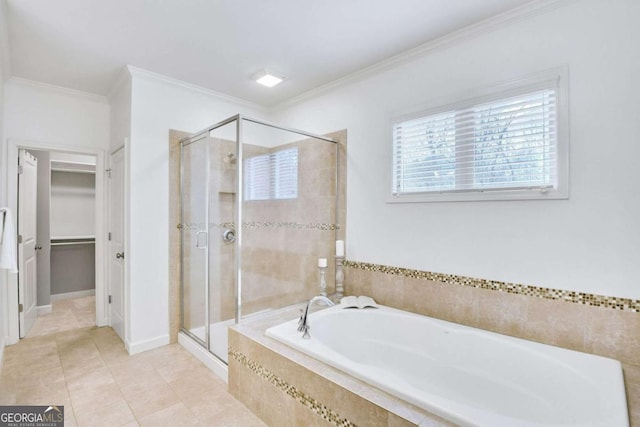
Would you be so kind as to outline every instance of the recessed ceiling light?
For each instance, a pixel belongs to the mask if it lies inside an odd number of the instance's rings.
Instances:
[[[258,72],[252,77],[256,82],[260,84],[268,87],[272,87],[282,82],[285,78],[285,77],[272,72],[265,69]]]

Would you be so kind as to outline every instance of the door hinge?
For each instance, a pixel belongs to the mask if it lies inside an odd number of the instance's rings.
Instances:
[[[21,244],[23,242],[23,238],[22,235],[19,235],[17,236],[18,244]]]
[[[18,174],[23,174],[24,172],[24,170],[23,165],[18,165]]]
[[[111,304],[112,302],[112,297],[110,294],[108,297],[108,303]]]
[[[24,311],[23,306],[24,305],[20,303],[18,306],[18,309],[21,314]]]
[[[112,169],[110,168],[106,169],[105,168],[105,172],[107,173],[108,178],[111,178],[111,173]]]
[[[111,241],[112,237],[112,233],[110,232],[108,232],[108,240]]]

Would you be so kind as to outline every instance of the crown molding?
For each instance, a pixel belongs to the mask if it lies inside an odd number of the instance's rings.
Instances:
[[[439,49],[446,48],[482,34],[494,31],[504,26],[542,14],[575,2],[579,0],[534,0],[523,5],[462,28],[406,51],[354,72],[343,77],[312,89],[306,92],[269,107],[268,112],[277,112],[342,86],[362,80],[408,63],[423,57]]]
[[[7,7],[6,0],[0,0],[0,59],[2,75],[2,80],[6,81],[11,77],[12,73],[11,61],[9,43],[7,24]]]
[[[12,76],[7,80],[7,84],[13,84],[21,86],[27,86],[38,89],[47,91],[58,94],[95,102],[97,103],[108,104],[108,100],[105,96],[97,94],[45,83],[31,80],[19,77]]]
[[[229,102],[253,109],[260,112],[267,112],[267,107],[259,104],[229,95],[187,82],[160,74],[129,65],[125,66],[132,77],[142,78],[154,81],[158,81],[172,86],[203,94],[217,98],[224,101]]]

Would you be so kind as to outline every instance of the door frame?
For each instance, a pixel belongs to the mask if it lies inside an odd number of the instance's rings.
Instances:
[[[17,182],[17,162],[19,149],[53,151],[96,156],[95,242],[96,326],[105,326],[109,324],[107,304],[108,298],[108,291],[105,262],[105,256],[107,252],[106,242],[107,218],[105,211],[107,204],[107,197],[105,173],[106,166],[105,159],[105,150],[99,148],[15,139],[8,139],[7,156],[7,201],[10,209],[17,214],[18,187]],[[18,283],[16,274],[7,274],[8,293],[7,304],[8,329],[7,344],[10,345],[19,342]]]
[[[106,230],[112,230],[112,220],[111,213],[112,201],[111,197],[112,183],[111,179],[112,163],[111,161],[114,154],[120,151],[123,153],[123,162],[122,179],[123,183],[122,196],[122,211],[123,249],[125,256],[123,263],[123,288],[121,297],[123,298],[123,309],[124,337],[121,337],[125,345],[126,350],[129,352],[130,333],[129,328],[129,308],[128,279],[129,241],[127,237],[129,235],[128,206],[128,180],[129,138],[125,137],[122,145],[114,149],[110,149],[106,154],[108,161],[108,175],[106,191],[105,220]],[[104,265],[107,284],[105,294],[107,299],[113,292],[113,283],[109,259],[111,255],[111,247],[110,242],[108,239],[105,243],[105,261]],[[112,312],[108,302],[105,307],[105,315],[108,321],[108,325],[112,327]]]

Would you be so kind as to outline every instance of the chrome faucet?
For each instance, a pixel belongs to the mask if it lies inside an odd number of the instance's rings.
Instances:
[[[335,304],[328,298],[324,296],[316,296],[311,298],[307,304],[305,309],[300,309],[301,313],[300,318],[298,324],[298,331],[303,333],[303,339],[309,339],[310,337],[309,331],[310,327],[308,323],[308,312],[310,307],[316,302],[322,303],[328,306],[334,306]]]

